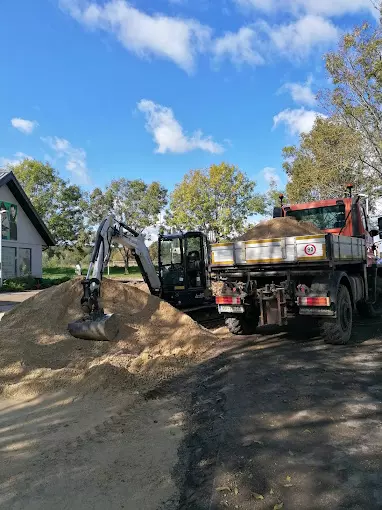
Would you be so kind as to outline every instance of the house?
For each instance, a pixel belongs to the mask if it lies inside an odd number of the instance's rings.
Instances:
[[[1,214],[1,247],[2,277],[4,279],[18,276],[31,275],[37,278],[42,278],[42,253],[45,248],[55,245],[55,241],[44,223],[31,203],[12,171],[5,171],[0,169],[0,211],[6,209],[6,213]]]

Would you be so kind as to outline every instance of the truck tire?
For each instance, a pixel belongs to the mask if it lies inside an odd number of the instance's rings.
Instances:
[[[256,310],[250,314],[244,314],[228,316],[225,316],[225,324],[230,333],[237,335],[249,335],[254,334],[258,325],[259,319],[259,314]]]
[[[344,345],[348,343],[350,339],[352,331],[353,314],[352,305],[348,289],[344,285],[340,285],[337,296],[337,315],[336,319],[320,319],[320,332],[326,343],[337,345]]]

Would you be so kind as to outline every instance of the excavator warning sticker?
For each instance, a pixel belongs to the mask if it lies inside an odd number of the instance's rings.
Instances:
[[[316,252],[317,251],[316,246],[312,244],[309,244],[305,246],[304,250],[307,256],[313,256]]]

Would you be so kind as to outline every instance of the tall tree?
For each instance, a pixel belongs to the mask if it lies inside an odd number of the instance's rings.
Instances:
[[[100,222],[106,215],[111,214],[125,223],[136,231],[141,232],[148,227],[158,224],[158,216],[167,203],[167,190],[161,186],[159,182],[154,182],[147,184],[142,180],[129,180],[122,178],[112,181],[103,191],[99,188],[94,189],[89,198],[89,216],[93,224]],[[129,250],[121,246],[118,247],[124,259],[126,273],[128,272],[129,262]]]
[[[280,207],[281,201],[281,195],[283,198],[283,203],[286,203],[288,200],[286,192],[275,179],[271,179],[269,183],[269,187],[265,195],[265,199],[266,207],[265,214],[272,218],[273,214],[274,207]]]
[[[59,246],[82,248],[87,239],[84,213],[85,205],[85,198],[81,189],[77,186],[71,184],[60,177],[58,173],[49,163],[45,163],[35,160],[26,159],[17,165],[10,167],[19,181],[27,195],[51,232]]]
[[[288,198],[293,202],[300,202],[330,198],[343,195],[347,183],[351,182],[359,192],[365,192],[372,195],[375,191],[375,180],[364,167],[362,161],[364,146],[360,133],[348,127],[338,118],[326,119],[318,118],[311,132],[301,135],[299,146],[284,147],[283,152],[285,161],[283,166],[289,178],[287,189]]]
[[[176,186],[171,196],[170,203],[170,209],[167,223],[171,226],[185,230],[196,229],[207,232],[212,230],[218,239],[223,239],[243,232],[247,218],[253,214],[265,212],[265,201],[264,197],[255,193],[256,183],[250,179],[234,165],[222,163],[218,165],[213,165],[206,170],[193,170],[186,174],[181,183]]]
[[[331,115],[335,115],[341,119],[343,123],[351,129],[355,130],[361,135],[365,150],[361,151],[360,160],[364,166],[366,174],[382,177],[382,27],[380,22],[377,26],[365,23],[344,36],[337,51],[330,53],[326,56],[326,67],[334,84],[334,88],[321,94],[321,102]]]

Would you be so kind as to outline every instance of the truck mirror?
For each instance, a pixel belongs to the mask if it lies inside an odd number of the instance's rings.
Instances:
[[[274,207],[273,212],[273,218],[276,218],[283,217],[283,209],[280,207]],[[381,219],[382,221],[382,218]]]
[[[377,229],[374,229],[370,230],[370,236],[374,238],[374,237],[378,236],[379,232]]]

